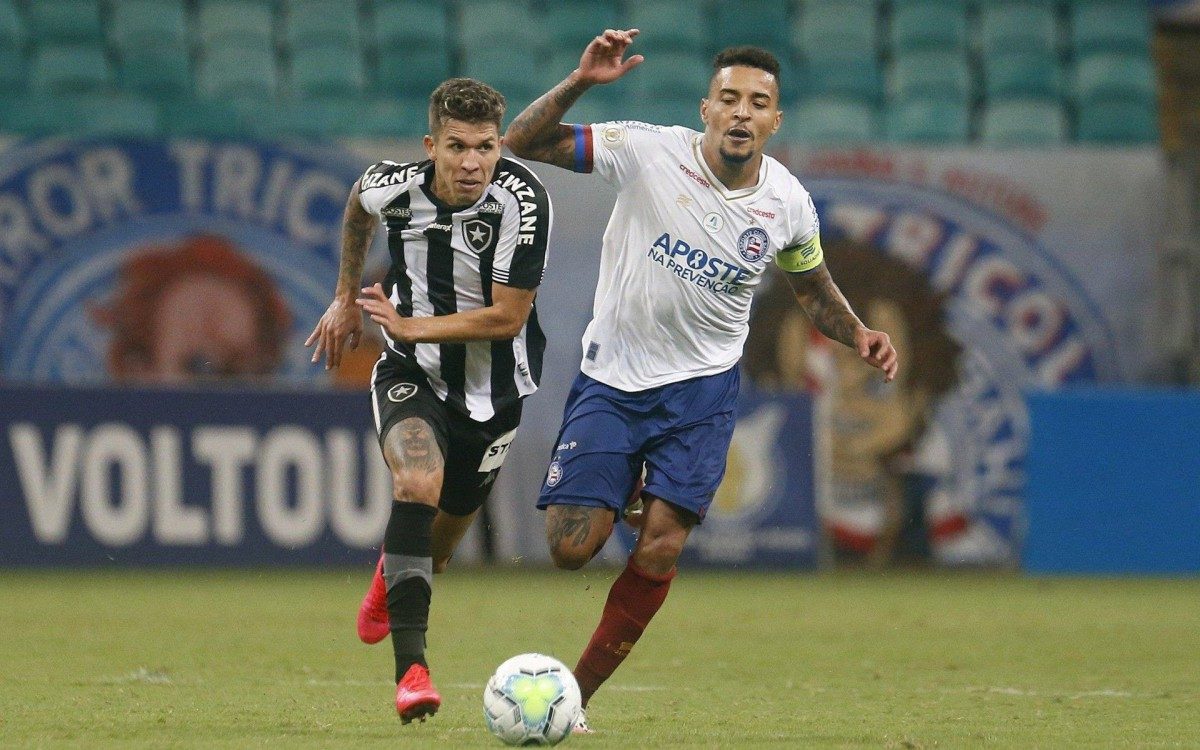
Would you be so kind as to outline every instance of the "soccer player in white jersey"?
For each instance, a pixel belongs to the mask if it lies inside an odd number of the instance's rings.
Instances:
[[[442,699],[431,682],[425,652],[433,573],[442,571],[489,492],[515,434],[524,398],[537,389],[545,340],[537,322],[534,300],[545,266],[552,211],[547,193],[530,169],[501,155],[504,98],[492,88],[473,79],[455,78],[440,85],[430,96],[427,160],[409,164],[385,161],[370,167],[352,189],[345,210],[340,270],[334,299],[306,343],[315,344],[314,363],[325,353],[328,368],[338,367],[345,344],[356,347],[362,332],[362,311],[382,327],[388,345],[372,373],[372,407],[381,447],[391,472],[394,497],[379,564],[358,614],[358,635],[370,644],[391,635],[395,659],[396,707],[404,723],[436,713]],[[378,224],[385,226],[392,263],[385,284],[359,290],[366,252]]]
[[[643,503],[638,540],[626,567],[612,586],[599,625],[574,670],[586,702],[625,658],[667,596],[679,554],[693,526],[702,521],[722,477],[733,429],[739,360],[747,334],[752,292],[771,262],[785,271],[799,302],[823,334],[855,350],[889,382],[896,375],[897,355],[886,333],[869,329],[854,314],[823,263],[818,220],[809,194],[782,165],[762,152],[780,125],[779,64],[769,52],[753,47],[733,47],[716,55],[708,92],[698,108],[704,131],[631,122],[574,125],[561,123],[567,110],[590,86],[616,81],[643,61],[641,54],[622,59],[638,30],[608,30],[588,43],[577,70],[520,114],[507,129],[506,143],[515,154],[576,171],[598,173],[620,190],[603,241],[593,317],[584,335],[582,368],[569,396],[560,433],[537,506],[545,509],[548,541],[556,566],[577,570],[605,544],[617,518],[636,497]],[[640,493],[632,492],[645,466],[645,481]]]

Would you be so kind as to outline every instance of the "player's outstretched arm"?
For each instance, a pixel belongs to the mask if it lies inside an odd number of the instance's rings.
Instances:
[[[787,273],[787,277],[800,304],[820,332],[829,338],[856,350],[861,358],[870,365],[883,371],[885,382],[893,381],[898,367],[898,356],[887,333],[868,329],[854,313],[845,297],[837,286],[824,263],[805,273]]]
[[[489,306],[447,315],[420,317],[402,317],[384,293],[379,283],[362,289],[357,303],[372,320],[382,326],[392,340],[405,344],[426,343],[442,343],[509,339],[518,335],[528,319],[536,293],[534,289],[523,289],[496,283],[492,285],[493,303]]]
[[[510,125],[504,137],[505,143],[515,155],[569,169],[576,165],[574,129],[562,123],[565,113],[590,86],[615,81],[644,61],[643,55],[633,55],[626,59],[622,59],[628,47],[639,33],[637,29],[621,30],[607,29],[588,44],[581,57],[579,66],[554,88],[527,107]]]
[[[363,208],[359,196],[360,184],[356,181],[348,198],[344,213],[339,274],[334,299],[306,341],[305,346],[316,345],[311,362],[318,362],[323,352],[326,356],[326,370],[340,366],[344,344],[348,342],[351,349],[356,349],[360,343],[363,330],[362,313],[355,303],[356,291],[361,283],[365,260],[375,229],[376,219]]]

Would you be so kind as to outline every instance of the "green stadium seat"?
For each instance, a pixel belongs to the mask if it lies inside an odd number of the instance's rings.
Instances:
[[[1158,134],[1156,111],[1150,103],[1117,99],[1113,100],[1097,100],[1079,106],[1077,113],[1078,120],[1077,137],[1080,142],[1097,144],[1120,145],[1135,145],[1157,142]]]
[[[1075,69],[1075,94],[1077,102],[1085,102],[1098,99],[1127,98],[1132,99],[1153,100],[1156,95],[1155,69],[1151,61],[1146,55],[1100,53],[1078,59]]]
[[[663,51],[651,56],[631,74],[630,86],[635,96],[646,101],[657,97],[684,98],[696,101],[706,96],[711,72],[710,60],[705,55],[681,51],[669,52]]]
[[[526,66],[528,58],[522,49],[503,47],[490,47],[467,51],[462,62],[462,74],[484,81],[498,90],[506,97],[510,109],[515,106],[523,107],[546,91],[541,78],[533,74]]]
[[[966,57],[961,52],[925,50],[898,56],[893,60],[889,78],[889,92],[893,100],[901,102],[916,98],[927,98],[966,101],[973,95],[971,71]]]
[[[654,98],[635,98],[621,107],[619,119],[630,119],[665,126],[679,125],[698,130],[703,128],[699,108],[699,97],[693,99],[680,97],[680,98],[658,97]]]
[[[29,30],[35,39],[44,43],[76,42],[97,44],[103,41],[103,33],[100,14],[100,4],[98,0],[38,0],[27,4],[27,18]]]
[[[705,15],[697,12],[694,3],[689,0],[643,0],[628,6],[628,25],[641,31],[638,44],[658,52],[678,51],[693,52],[707,55],[709,51],[709,35]]]
[[[789,34],[792,24],[789,0],[721,0],[712,6],[713,34],[710,47],[715,50],[734,45],[753,45],[776,51],[778,56],[785,57],[790,44]]]
[[[867,143],[878,139],[878,120],[875,109],[869,101],[834,97],[814,97],[786,110],[783,117],[780,135],[795,143],[829,146]]]
[[[174,98],[191,96],[193,88],[189,60],[186,48],[182,47],[149,46],[126,50],[120,63],[119,78],[121,87],[125,90],[142,93],[155,98]]]
[[[544,43],[544,33],[527,0],[474,0],[459,7],[459,40],[463,49],[470,50],[492,45],[502,45],[524,49],[527,54]]]
[[[107,93],[103,94],[67,94],[54,97],[39,97],[35,99],[20,99],[12,102],[4,119],[3,127],[32,136],[62,135],[66,134],[81,135],[156,136],[160,134],[158,109],[152,102],[135,97]]]
[[[1039,147],[1059,145],[1069,141],[1069,130],[1067,116],[1061,103],[1041,100],[1010,100],[988,104],[981,113],[979,141],[985,145],[997,147]]]
[[[935,2],[907,3],[895,8],[892,16],[890,36],[891,48],[895,54],[903,54],[918,50],[962,50],[966,47],[968,27],[966,9],[934,1]]]
[[[206,0],[199,8],[196,18],[195,28],[201,47],[218,47],[232,48],[240,46],[254,48],[268,48],[274,46],[274,16],[272,6],[250,0]]]
[[[565,116],[564,121],[570,123],[581,123],[588,124],[628,118],[629,114],[627,105],[615,103],[611,101],[591,98],[590,91],[572,107]]]
[[[261,125],[262,132],[273,138],[281,137],[326,140],[340,135],[339,128],[345,124],[345,114],[338,105],[328,101],[281,101],[241,100],[233,103],[241,117],[252,119]]]
[[[543,93],[559,83],[579,64],[582,48],[573,45],[552,49],[544,63],[527,72],[532,80],[536,82],[536,87]],[[601,100],[607,102],[621,100],[628,97],[633,87],[631,81],[641,76],[640,69],[614,82],[591,88],[586,95],[587,99]]]
[[[27,97],[16,97],[5,101],[5,106],[0,107],[0,129],[32,137],[46,136],[67,132],[79,116],[70,103],[59,97],[31,96]]]
[[[28,39],[29,35],[25,20],[13,0],[0,0],[0,48],[12,48],[16,49],[23,48]]]
[[[451,75],[451,69],[447,49],[443,47],[424,48],[420,47],[400,48],[389,47],[379,49],[374,89],[382,94],[412,97],[427,97],[437,85]]]
[[[793,23],[792,42],[796,51],[810,60],[821,59],[873,59],[878,55],[879,26],[878,15],[874,0],[834,0],[826,2],[809,3]]]
[[[875,57],[850,58],[842,59],[821,56],[809,59],[805,65],[799,89],[806,96],[826,96],[868,100],[877,103],[881,98],[883,89],[881,72]]]
[[[112,89],[116,78],[102,48],[94,45],[78,44],[54,44],[41,46],[35,50],[31,61],[29,85],[31,91],[52,94]]]
[[[112,7],[109,23],[109,39],[122,55],[152,47],[165,47],[173,49],[188,46],[186,14],[182,0],[119,0]]]
[[[445,9],[438,0],[377,0],[374,7],[373,40],[381,55],[386,51],[394,53],[407,49],[434,47],[443,50],[443,56],[452,44],[452,38]]]
[[[275,54],[270,48],[238,46],[213,46],[205,49],[196,71],[196,88],[201,97],[213,99],[243,96],[273,101],[279,88]]]
[[[1009,4],[985,4],[980,7],[979,28],[980,49],[985,58],[1017,52],[1024,53],[1053,53],[1058,49],[1060,38],[1057,15],[1053,7],[1035,2],[1022,2]]]
[[[348,122],[348,134],[361,137],[396,138],[394,137],[417,138],[428,133],[428,97],[389,97],[368,100],[361,103],[354,118]]]
[[[362,34],[357,4],[343,0],[289,0],[284,25],[284,35],[287,45],[293,50],[311,46],[325,46],[334,45],[362,50]]]
[[[1098,1],[1083,3],[1074,3],[1071,7],[1071,39],[1076,57],[1102,52],[1123,52],[1148,54],[1151,27],[1147,4],[1143,2],[1111,2]]]
[[[973,4],[972,0],[890,0],[890,4],[893,10],[915,5],[934,5],[949,9],[954,12],[967,9],[969,5]],[[1005,0],[988,0],[994,2],[1000,2]],[[1045,0],[1048,2],[1056,2],[1059,0]]]
[[[277,137],[296,137],[323,140],[351,137],[393,138],[402,137],[415,138],[423,136],[428,130],[427,100],[421,99],[397,101],[391,100],[363,99],[356,97],[334,97],[320,100],[264,103],[260,106],[243,105],[239,108],[244,116],[255,118],[263,124],[264,130]]]
[[[163,128],[167,135],[212,138],[250,138],[270,135],[262,123],[240,111],[230,102],[225,100],[180,99],[161,102]]]
[[[557,0],[546,7],[538,23],[547,31],[547,39],[552,49],[565,48],[574,51],[577,58],[590,40],[607,28],[620,28],[621,19],[616,6],[606,0]]]
[[[887,133],[890,141],[907,144],[950,145],[967,143],[970,138],[970,112],[967,104],[959,100],[928,98],[916,98],[891,106],[887,113]]]
[[[25,57],[20,48],[14,45],[0,45],[0,95],[6,102],[8,98],[25,91],[27,85],[27,74]]]
[[[294,50],[291,57],[291,93],[298,98],[343,97],[360,95],[365,88],[365,75],[361,54],[356,47],[336,46],[332,45],[302,47]]]
[[[1026,52],[1016,51],[995,55],[985,59],[983,72],[984,94],[986,99],[1021,98],[1034,98],[1057,99],[1064,93],[1063,72],[1058,58],[1055,54],[1043,50]]]
[[[161,134],[160,114],[157,105],[151,100],[128,94],[85,95],[78,100],[77,107],[79,132],[91,135],[106,135],[155,137]]]

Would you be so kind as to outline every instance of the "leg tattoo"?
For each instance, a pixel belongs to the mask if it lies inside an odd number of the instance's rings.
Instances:
[[[558,548],[564,539],[569,539],[571,545],[578,547],[583,545],[588,539],[592,530],[592,510],[586,507],[578,506],[560,506],[555,509],[554,518],[548,533],[548,537],[551,547]]]

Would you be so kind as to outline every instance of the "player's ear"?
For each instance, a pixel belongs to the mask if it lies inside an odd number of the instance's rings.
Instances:
[[[700,105],[700,114],[702,122],[707,126],[707,114],[709,102],[708,98],[702,98]]]
[[[781,109],[777,111],[773,127],[771,134],[772,135],[776,134],[779,130],[782,123],[783,113]]]
[[[435,157],[435,150],[434,148],[435,142],[432,136],[428,134],[423,137],[423,142],[428,158],[434,161]]]

